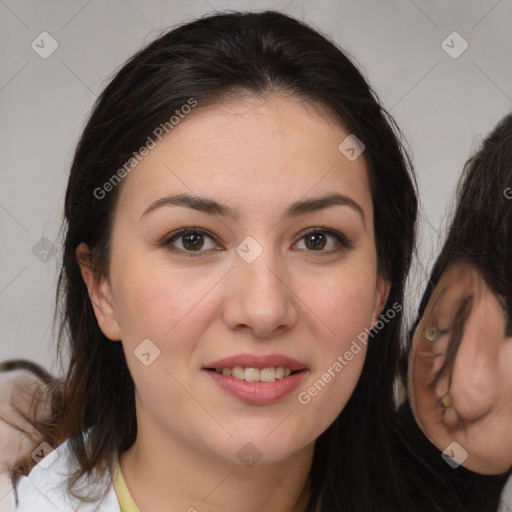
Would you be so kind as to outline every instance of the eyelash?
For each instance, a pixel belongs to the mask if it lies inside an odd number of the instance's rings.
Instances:
[[[196,257],[201,256],[201,253],[208,252],[210,251],[191,251],[183,250],[172,247],[172,243],[179,238],[189,234],[200,234],[205,235],[215,241],[215,238],[206,231],[198,228],[184,228],[172,234],[163,241],[162,246],[167,247],[171,252],[190,257]],[[308,235],[320,233],[333,236],[337,241],[341,247],[337,249],[329,251],[314,251],[310,250],[305,252],[313,253],[317,253],[320,255],[332,254],[340,251],[344,249],[349,250],[354,248],[353,244],[343,234],[333,230],[324,228],[316,227],[317,228],[312,228],[303,233],[302,237],[298,241],[298,242]]]

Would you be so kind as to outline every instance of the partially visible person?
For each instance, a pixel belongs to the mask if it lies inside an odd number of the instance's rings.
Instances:
[[[503,118],[483,142],[482,146],[467,163],[459,184],[456,208],[445,243],[435,264],[420,306],[417,320],[411,332],[407,367],[403,365],[409,398],[402,406],[403,425],[418,423],[402,433],[410,438],[411,451],[419,452],[411,431],[426,436],[424,444],[431,457],[423,457],[423,477],[431,482],[431,491],[451,494],[458,488],[466,510],[484,511],[511,510],[511,502],[504,492],[500,503],[500,494],[511,472],[512,461],[512,202],[507,193],[512,183],[512,114]],[[417,493],[419,502],[428,498]]]
[[[423,317],[416,331],[413,347],[414,369],[410,376],[410,393],[415,412],[427,435],[443,449],[456,441],[464,450],[460,449],[460,461],[469,469],[484,474],[499,474],[512,468],[512,334],[507,331],[508,314],[504,306],[503,297],[494,294],[476,266],[465,262],[456,262],[446,269],[436,287]],[[445,362],[451,360],[451,364],[446,367]]]
[[[32,419],[39,420],[49,415],[50,410],[49,401],[48,386],[53,380],[52,376],[40,366],[27,360],[18,359],[0,362],[0,511],[5,512],[11,504],[8,494],[11,487],[11,477],[10,472],[19,460],[36,450],[41,442],[42,436],[32,425]]]

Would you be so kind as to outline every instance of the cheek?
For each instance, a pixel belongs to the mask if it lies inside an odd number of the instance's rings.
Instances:
[[[205,297],[212,284],[211,276],[199,275],[191,271],[169,266],[162,265],[156,266],[142,261],[123,267],[123,273],[130,278],[121,276],[117,281],[118,285],[114,292],[116,299],[115,311],[116,317],[126,328],[129,337],[153,338],[163,341],[172,338],[172,333],[181,327],[182,322],[187,323],[187,315],[195,316],[194,311]]]
[[[310,296],[310,305],[312,312],[316,314],[319,320],[323,320],[330,336],[321,338],[323,342],[335,349],[342,349],[346,343],[353,339],[357,339],[358,335],[372,324],[376,293],[375,280],[372,273],[367,268],[366,272],[341,272],[333,279],[332,274],[317,285],[311,282],[306,282],[302,285],[307,289],[313,290]]]
[[[189,370],[196,345],[199,343],[212,320],[211,312],[215,310],[210,291],[221,276],[212,276],[212,272],[197,272],[164,265],[150,265],[146,263],[124,267],[125,275],[131,278],[118,280],[118,286],[115,291],[116,301],[116,315],[123,327],[122,341],[128,365],[136,386],[149,402],[154,402],[149,398],[152,393],[158,393],[171,390],[178,391],[179,387],[168,374],[175,375],[183,385],[188,386]]]
[[[367,345],[373,341],[369,335],[375,300],[375,283],[367,275],[345,274],[325,288],[323,293],[315,292],[312,311],[304,314],[310,315],[310,325],[316,326],[315,339],[316,364],[304,386],[300,389],[299,401],[306,409],[308,415],[317,419],[316,429],[322,424],[325,429],[339,414],[350,398],[361,374],[366,355]]]

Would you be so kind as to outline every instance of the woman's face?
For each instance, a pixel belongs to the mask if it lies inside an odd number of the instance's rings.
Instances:
[[[83,268],[101,329],[112,340],[121,340],[135,384],[139,434],[160,432],[199,451],[237,462],[251,455],[267,462],[283,460],[302,449],[311,449],[313,441],[335,420],[354,390],[365,359],[365,346],[357,338],[375,320],[385,303],[389,286],[378,277],[372,203],[367,170],[363,157],[349,159],[337,148],[350,134],[327,115],[322,117],[304,103],[272,95],[267,101],[252,97],[198,111],[183,120],[139,162],[124,183],[116,208],[112,236],[109,278],[92,286],[90,274]],[[318,227],[316,235],[306,233]]]
[[[504,472],[512,466],[512,436],[510,428],[512,421],[512,340],[505,335],[506,313],[498,297],[491,291],[478,271],[472,266],[460,262],[450,266],[443,274],[432,294],[424,315],[415,333],[410,359],[409,386],[412,407],[419,424],[426,434],[443,451],[454,441],[460,445],[454,449],[455,461],[476,472],[487,474],[496,474]],[[439,371],[445,359],[449,343],[453,335],[455,319],[467,299],[471,299],[471,310],[465,321],[461,341],[453,365],[451,377],[449,371],[432,386],[427,385]]]

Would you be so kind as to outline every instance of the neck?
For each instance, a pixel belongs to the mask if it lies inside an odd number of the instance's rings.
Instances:
[[[259,512],[264,509],[279,512],[302,512],[306,508],[308,493],[302,491],[306,488],[313,457],[314,443],[293,454],[285,460],[269,463],[261,461],[250,467],[228,460],[189,444],[169,430],[138,422],[137,439],[131,447],[120,455],[120,465],[127,486],[140,511],[191,512]]]

